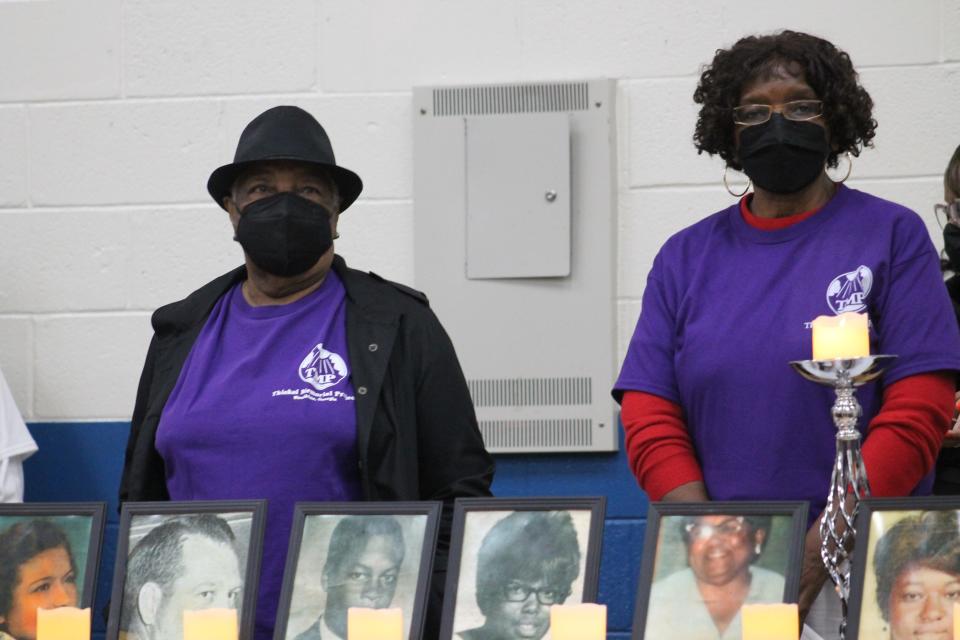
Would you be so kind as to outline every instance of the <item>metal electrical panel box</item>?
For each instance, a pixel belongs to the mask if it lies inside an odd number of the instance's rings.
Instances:
[[[543,114],[536,116],[502,116],[494,118],[468,118],[465,123],[466,153],[467,277],[472,279],[489,278],[557,277],[570,275],[570,136],[569,119],[566,114]]]
[[[611,451],[617,448],[616,410],[609,392],[615,378],[616,177],[615,82],[607,79],[569,82],[414,88],[415,283],[426,292],[452,339],[466,375],[486,445],[494,452],[562,451]]]

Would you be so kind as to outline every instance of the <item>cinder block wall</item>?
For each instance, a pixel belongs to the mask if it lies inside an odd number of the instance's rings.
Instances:
[[[906,204],[923,214],[938,247],[941,243],[930,206],[942,197],[941,174],[960,133],[960,0],[810,0],[801,7],[765,0],[633,0],[285,0],[281,2],[213,0],[203,2],[140,0],[0,0],[0,222],[0,362],[24,416],[39,428],[50,422],[76,423],[79,430],[129,420],[136,383],[150,334],[149,313],[240,262],[226,216],[207,198],[204,187],[209,171],[230,159],[238,134],[249,119],[268,106],[293,102],[313,112],[329,130],[339,161],[361,173],[367,186],[360,201],[343,219],[337,249],[352,264],[413,285],[411,86],[422,84],[453,84],[613,77],[619,80],[618,342],[622,353],[636,320],[647,270],[660,244],[670,234],[732,201],[720,186],[721,164],[696,154],[690,141],[696,110],[691,98],[701,63],[743,34],[789,27],[825,36],[850,53],[876,103],[877,145],[856,159],[850,184]],[[529,456],[503,459],[497,490],[512,495],[547,493],[560,476],[577,478],[567,492],[612,494],[607,555],[613,560],[633,557],[642,534],[644,501],[616,455],[603,458]],[[610,622],[613,632],[629,627],[630,586],[613,561],[604,569],[606,597],[623,605]]]

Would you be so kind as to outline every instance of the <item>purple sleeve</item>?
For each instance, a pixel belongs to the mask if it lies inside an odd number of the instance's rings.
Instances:
[[[675,375],[674,360],[676,349],[676,314],[677,302],[675,294],[666,287],[662,276],[664,259],[662,251],[655,259],[647,281],[642,300],[641,313],[623,363],[619,377],[613,389],[613,396],[619,403],[625,391],[634,390],[650,393],[679,404],[680,398]]]
[[[960,370],[960,333],[941,274],[936,251],[922,222],[916,214],[911,212],[897,221],[893,237],[894,244],[888,276],[889,280],[879,305],[875,308],[872,319],[877,329],[876,353],[898,355],[888,368],[884,380],[886,385],[915,374],[941,370]]]

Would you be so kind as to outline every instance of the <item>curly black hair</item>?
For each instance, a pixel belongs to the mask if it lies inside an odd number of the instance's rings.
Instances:
[[[864,146],[871,146],[877,124],[872,117],[873,100],[861,85],[848,55],[826,40],[804,33],[786,30],[770,35],[750,36],[740,39],[731,48],[717,50],[713,60],[703,71],[693,97],[695,102],[701,105],[693,138],[698,153],[718,154],[730,167],[738,170],[742,168],[736,156],[735,127],[731,110],[738,105],[743,89],[751,82],[773,76],[781,68],[802,76],[824,103],[824,118],[830,135],[832,150],[827,161],[829,166],[836,166],[838,156],[848,151],[856,157]]]

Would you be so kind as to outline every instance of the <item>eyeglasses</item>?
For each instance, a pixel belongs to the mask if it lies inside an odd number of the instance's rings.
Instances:
[[[819,100],[797,100],[781,104],[779,111],[786,119],[794,121],[808,121],[823,115],[823,102]],[[774,105],[756,104],[748,104],[733,108],[733,118],[735,123],[744,126],[752,126],[765,123],[770,119],[775,110]]]
[[[734,539],[742,534],[746,525],[744,516],[732,518],[715,525],[710,524],[688,523],[683,528],[692,539],[705,539],[716,536],[728,539]]]
[[[960,199],[957,199],[950,203],[938,204],[934,204],[934,211],[939,225],[942,229],[946,223],[951,223],[960,226]]]
[[[536,589],[529,585],[516,581],[512,581],[503,588],[503,594],[506,601],[511,602],[525,602],[529,597],[531,593],[535,593],[537,601],[541,604],[546,605],[551,605],[560,603],[566,598],[568,594],[558,589],[551,587],[543,587]]]

